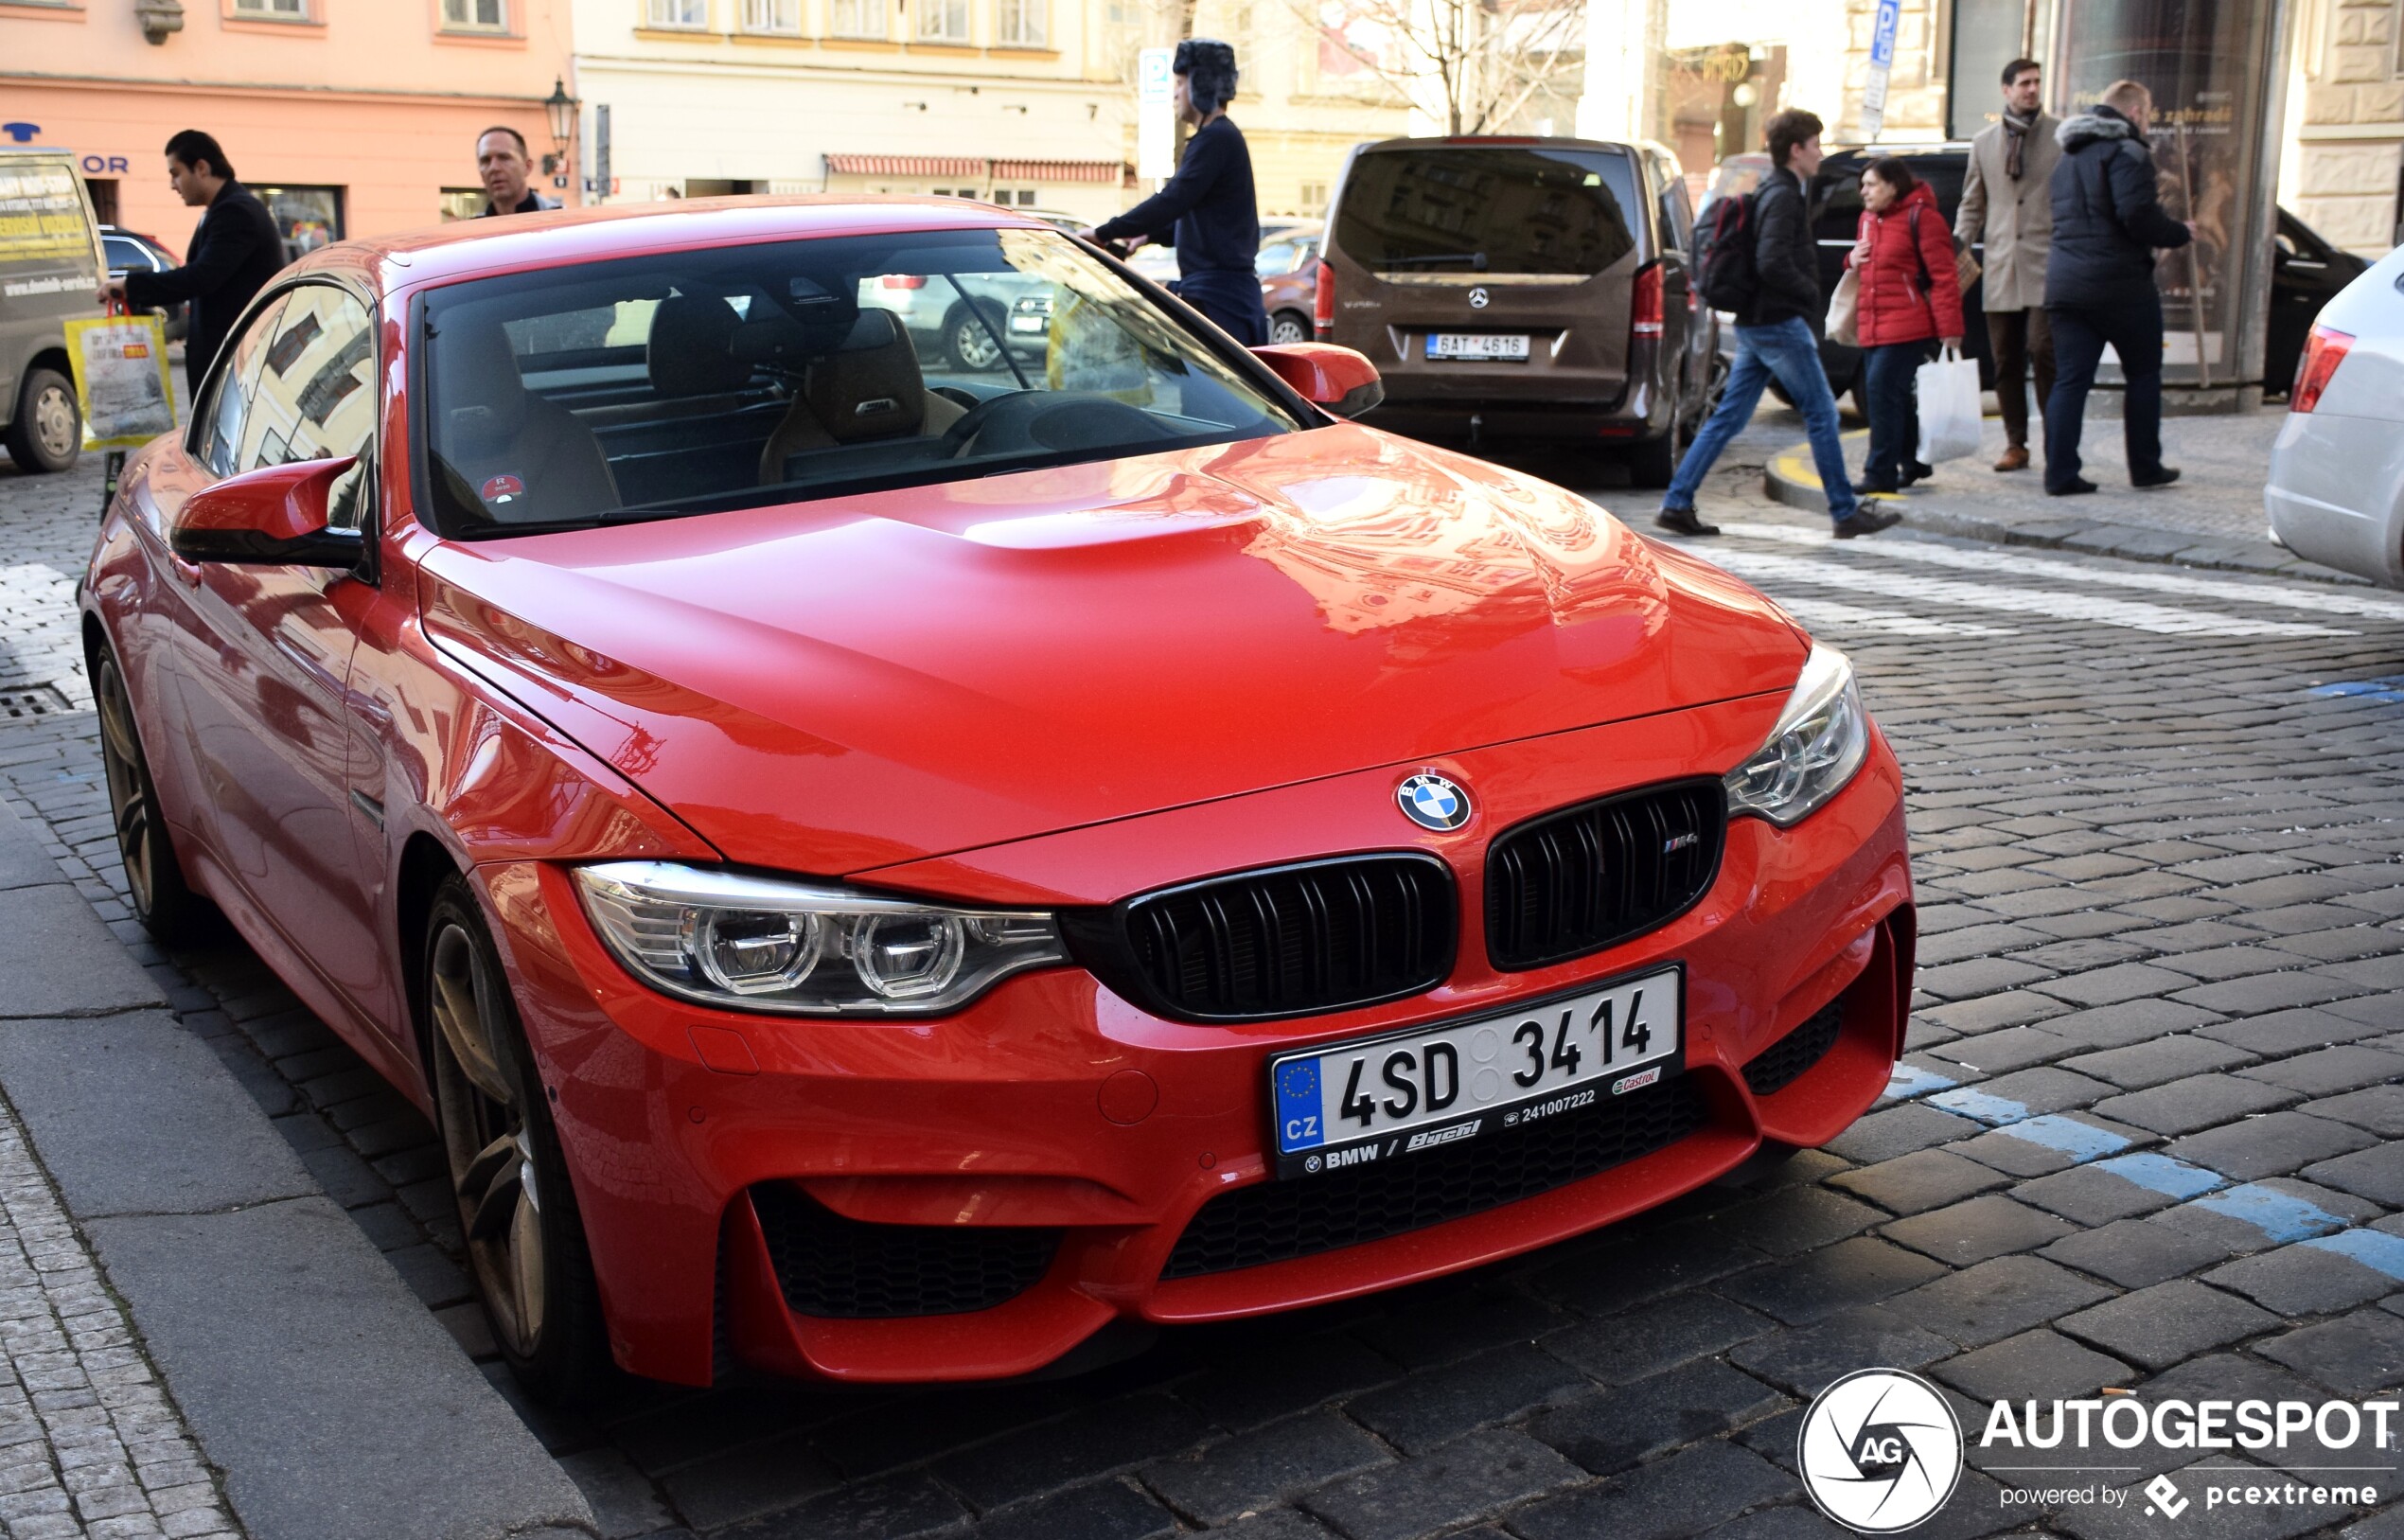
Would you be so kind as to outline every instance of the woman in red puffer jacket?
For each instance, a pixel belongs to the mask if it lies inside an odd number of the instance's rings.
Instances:
[[[1917,459],[1916,372],[1941,345],[1959,348],[1965,327],[1951,232],[1932,190],[1898,158],[1875,161],[1864,173],[1861,186],[1865,211],[1847,266],[1856,274],[1859,290],[1857,333],[1865,354],[1865,396],[1871,426],[1869,455],[1857,494],[1891,493],[1934,472]]]

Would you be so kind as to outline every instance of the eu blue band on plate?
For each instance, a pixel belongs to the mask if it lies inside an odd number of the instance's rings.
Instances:
[[[1319,1145],[1326,1141],[1321,1122],[1322,1108],[1318,1063],[1315,1058],[1291,1061],[1279,1068],[1276,1089],[1280,1149],[1286,1152]]]

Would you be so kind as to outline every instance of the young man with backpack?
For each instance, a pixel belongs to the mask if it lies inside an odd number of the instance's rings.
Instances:
[[[1803,416],[1837,539],[1848,539],[1892,527],[1900,516],[1883,508],[1861,506],[1852,489],[1843,455],[1835,402],[1820,361],[1817,325],[1821,312],[1814,245],[1805,190],[1823,159],[1821,119],[1810,113],[1790,108],[1770,119],[1765,139],[1775,168],[1753,194],[1723,201],[1712,214],[1700,281],[1706,302],[1737,316],[1735,361],[1721,400],[1680,463],[1654,522],[1663,531],[1690,536],[1717,535],[1718,527],[1702,522],[1695,509],[1696,490],[1728,442],[1748,423],[1770,379],[1776,378]]]

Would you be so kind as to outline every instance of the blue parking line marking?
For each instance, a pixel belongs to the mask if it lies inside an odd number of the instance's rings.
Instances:
[[[1959,1082],[1920,1067],[1899,1062],[1892,1070],[1883,1096],[1897,1100],[1907,1100],[1954,1087]]]
[[[2128,1149],[2131,1142],[2125,1136],[2060,1115],[2051,1114],[2028,1118],[1996,1130],[2006,1136],[2071,1156],[2075,1163],[2083,1163]]]
[[[2025,1105],[1971,1088],[1958,1088],[1929,1096],[1930,1104],[1989,1124],[1992,1126],[2019,1123],[2030,1116]]]
[[[2192,1198],[2227,1185],[2227,1178],[2205,1168],[2153,1152],[2140,1152],[2100,1161],[2096,1169],[2108,1171],[2148,1190],[2182,1200]]]
[[[2312,688],[2306,692],[2307,698],[2322,699],[2366,697],[2379,703],[2404,702],[2404,675],[2372,680],[2336,682]]]
[[[2306,1200],[2254,1183],[2244,1183],[2196,1200],[2187,1206],[2239,1220],[2255,1227],[2276,1242],[2295,1242],[2346,1229],[2348,1222]]]
[[[2404,1281],[2404,1239],[2380,1230],[2350,1228],[2334,1234],[2307,1239],[2300,1244],[2341,1255],[2399,1281]]]

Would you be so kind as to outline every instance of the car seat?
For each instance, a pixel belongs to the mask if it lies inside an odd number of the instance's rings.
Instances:
[[[573,520],[621,505],[609,464],[592,433],[567,409],[525,388],[507,335],[500,324],[461,320],[442,327],[428,343],[433,406],[443,414],[437,446],[442,463],[456,478],[452,497],[491,522],[506,523]]]
[[[928,390],[909,334],[889,310],[863,309],[849,334],[834,351],[808,363],[797,398],[762,451],[759,481],[766,487],[784,482],[786,462],[793,453],[911,436],[937,437],[966,413],[960,404]]]

